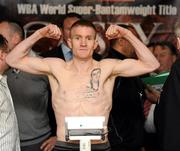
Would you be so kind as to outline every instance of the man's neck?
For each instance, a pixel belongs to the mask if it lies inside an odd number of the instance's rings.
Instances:
[[[94,65],[94,60],[92,58],[87,60],[88,59],[84,60],[80,60],[75,58],[73,58],[72,63],[73,66],[72,67],[78,72],[82,72],[82,71],[86,72],[92,69]]]
[[[0,71],[0,75],[2,75],[8,70],[6,69],[7,70],[2,69]]]

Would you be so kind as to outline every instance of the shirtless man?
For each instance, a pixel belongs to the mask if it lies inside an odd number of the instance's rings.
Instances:
[[[132,59],[126,59],[122,61],[114,59],[106,59],[98,62],[93,59],[92,56],[94,50],[97,46],[96,35],[96,31],[93,24],[84,20],[79,20],[71,27],[71,36],[68,42],[73,52],[73,60],[66,62],[57,58],[43,58],[30,57],[27,55],[31,47],[41,38],[45,37],[58,39],[61,35],[59,28],[55,25],[49,25],[36,31],[36,32],[16,46],[6,58],[7,63],[11,66],[34,74],[46,74],[49,78],[52,91],[52,100],[57,122],[57,145],[55,146],[55,150],[62,150],[65,148],[73,151],[78,148],[78,144],[74,144],[65,140],[65,117],[72,116],[105,116],[105,125],[106,127],[112,105],[112,93],[114,81],[117,76],[134,76],[151,72],[158,68],[159,64],[155,58],[145,45],[140,42],[130,31],[121,27],[112,24],[107,30],[106,35],[109,39],[121,37],[126,39],[135,47],[138,60]],[[94,145],[102,150],[109,150],[108,142],[106,137],[105,141],[101,140],[100,141],[92,142],[92,148],[94,151]]]

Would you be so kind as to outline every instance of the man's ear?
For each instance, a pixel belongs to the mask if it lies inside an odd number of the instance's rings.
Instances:
[[[173,55],[173,62],[175,62],[177,58],[177,56],[175,55]]]
[[[94,51],[96,49],[99,44],[98,45],[98,40],[96,38],[94,46]]]
[[[15,45],[17,45],[21,40],[20,36],[16,33],[15,32],[11,39],[11,42]]]
[[[118,38],[118,43],[120,46],[124,46],[125,44],[125,39],[121,38]]]
[[[68,38],[67,43],[70,49],[71,48],[72,50],[72,42],[70,38]]]

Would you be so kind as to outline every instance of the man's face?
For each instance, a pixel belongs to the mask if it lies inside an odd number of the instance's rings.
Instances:
[[[175,25],[175,34],[177,38],[177,43],[176,43],[178,51],[180,52],[180,22],[178,21]]]
[[[136,55],[135,50],[132,44],[126,39],[121,37],[121,38],[118,39],[117,44],[118,42],[119,52],[124,54],[126,57],[131,58],[136,58]],[[137,33],[133,27],[129,26],[127,29],[131,31],[137,38],[139,37]]]
[[[11,50],[13,47],[12,45],[11,47],[11,43],[12,35],[10,35],[10,28],[7,22],[3,22],[1,23],[0,24],[0,34],[4,36],[8,42],[8,46]]]
[[[169,48],[165,46],[165,47],[160,46],[156,46],[154,50],[154,56],[156,57],[160,64],[160,66],[157,70],[157,73],[165,72],[166,71],[170,71],[171,67],[174,62],[176,58],[176,56],[172,54],[170,49]]]
[[[129,41],[125,39],[126,43],[125,41],[124,48],[125,53],[127,50],[128,57],[132,58],[136,58],[137,57],[135,51],[134,47],[132,45]],[[135,29],[133,27],[129,26],[128,29],[129,30],[139,39],[139,36]]]
[[[75,22],[79,20],[78,18],[74,17],[69,17],[71,18],[66,18],[64,21],[64,25],[62,31],[63,29],[63,38],[65,43],[67,43],[68,38],[69,40],[70,35],[70,31],[71,27]]]
[[[129,41],[123,38],[124,39],[119,40],[121,41],[120,45],[122,46],[122,51],[125,52],[126,52],[126,57],[130,57],[131,58],[135,57],[135,52],[134,48],[130,43]]]
[[[74,27],[71,31],[71,37],[68,42],[73,52],[73,55],[78,58],[85,59],[92,57],[92,55],[95,48],[96,50],[97,44],[96,37],[96,33],[94,29],[90,27],[82,26],[76,26],[78,27]]]
[[[180,37],[178,35],[177,40],[177,48],[179,52],[180,50]]]
[[[5,59],[7,55],[8,52],[4,51],[5,50],[0,49],[0,72],[1,74],[5,72],[4,71],[8,69],[9,66],[7,65]]]

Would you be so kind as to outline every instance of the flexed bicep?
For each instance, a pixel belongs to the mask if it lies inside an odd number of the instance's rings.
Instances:
[[[21,70],[27,72],[34,74],[50,74],[51,72],[49,62],[51,62],[47,59],[40,58],[36,57],[26,57],[24,58],[18,63],[14,66],[13,67]]]
[[[46,37],[48,38],[59,39],[60,35],[61,37],[61,32],[59,28],[55,25],[50,24],[45,27],[41,28],[36,31],[31,35],[27,38],[20,42],[19,44],[15,46],[11,52],[7,55],[6,60],[7,64],[8,64],[12,67],[28,72],[37,74],[48,73],[50,72],[49,63],[48,59],[44,59],[36,57],[31,57],[29,56],[29,52],[30,52],[32,47],[36,42],[42,38]]]
[[[136,76],[144,74],[145,70],[147,70],[147,68],[141,61],[133,59],[125,59],[123,60],[116,60],[116,61],[115,65],[114,63],[113,74],[117,76],[129,77]]]

